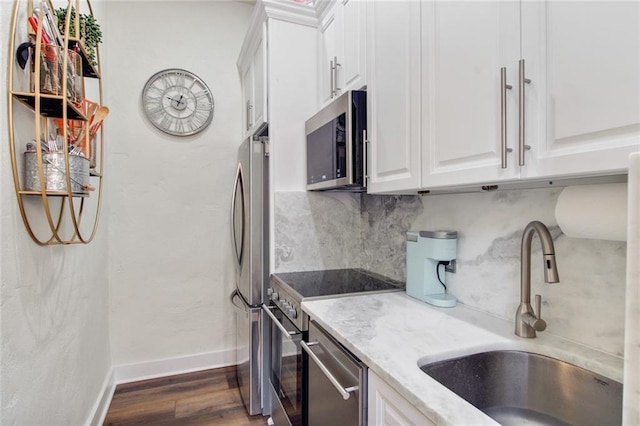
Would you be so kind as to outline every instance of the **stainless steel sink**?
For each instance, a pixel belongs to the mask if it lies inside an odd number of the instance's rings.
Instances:
[[[525,352],[511,351],[491,351],[428,364],[420,367],[424,372],[503,425],[622,425],[622,384],[582,368],[553,358]]]

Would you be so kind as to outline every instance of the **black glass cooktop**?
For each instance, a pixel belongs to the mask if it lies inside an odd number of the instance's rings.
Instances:
[[[273,274],[273,277],[282,284],[293,290],[303,298],[367,292],[384,291],[403,290],[405,286],[404,283],[361,269],[338,269],[334,270],[330,270],[295,272]]]

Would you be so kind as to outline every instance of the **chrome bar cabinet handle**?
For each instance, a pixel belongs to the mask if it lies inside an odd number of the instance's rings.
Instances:
[[[531,83],[531,80],[525,77],[525,60],[520,58],[519,63],[519,166],[525,166],[525,151],[531,148],[529,145],[525,145],[525,84]]]
[[[334,56],[334,91],[337,97],[337,95],[338,91],[342,90],[338,86],[338,69],[341,65],[338,63],[337,56]]]
[[[251,104],[250,100],[247,100],[246,111],[246,118],[247,130],[248,130],[252,127],[253,123],[251,121],[251,117],[250,117],[253,106]]]
[[[330,62],[330,94],[332,99],[334,97],[336,93],[335,88],[335,67],[334,62],[332,59]]]
[[[512,89],[512,86],[506,83],[506,67],[502,67],[500,70],[500,80],[501,84],[500,95],[501,119],[501,169],[507,169],[507,153],[513,151],[509,148],[507,148],[507,108],[506,104],[507,100],[507,95],[506,91]]]
[[[349,400],[351,392],[357,391],[360,388],[357,386],[346,388],[339,383],[339,382],[311,349],[311,346],[315,346],[319,344],[318,342],[311,342],[307,343],[301,340],[301,346],[309,356],[317,365],[331,383],[338,391],[341,395],[344,400]]]

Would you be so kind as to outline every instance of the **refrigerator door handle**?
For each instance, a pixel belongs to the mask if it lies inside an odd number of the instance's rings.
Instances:
[[[234,308],[237,312],[246,316],[249,316],[248,307],[244,302],[237,289],[231,293],[230,298],[231,303]],[[235,302],[236,298],[240,299],[240,301],[242,305],[243,306],[239,305]]]
[[[244,179],[242,165],[238,163],[238,167],[234,184],[232,201],[231,206],[231,229],[233,245],[238,267],[241,266],[244,248],[244,237],[246,225],[244,197]],[[238,236],[236,232],[236,211],[238,190],[239,190],[241,198],[240,202],[242,203],[242,216],[241,233],[240,237],[241,237],[240,243],[238,246]]]

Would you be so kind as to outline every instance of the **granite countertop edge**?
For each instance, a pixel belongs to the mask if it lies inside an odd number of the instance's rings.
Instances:
[[[511,322],[461,304],[453,308],[438,308],[423,303],[408,296],[403,292],[390,293],[359,295],[329,299],[303,301],[302,307],[305,312],[366,364],[372,370],[428,418],[438,424],[457,425],[461,424],[494,425],[499,424],[420,370],[419,365],[470,354],[493,350],[521,350],[553,357],[590,370],[622,383],[623,373],[623,359],[547,333],[539,333],[536,339],[525,339],[515,336]]]

